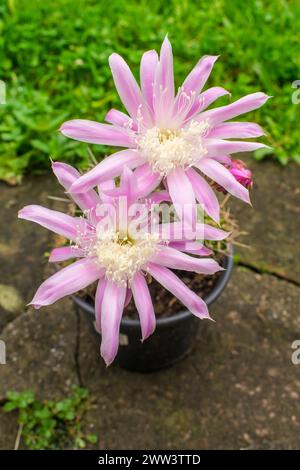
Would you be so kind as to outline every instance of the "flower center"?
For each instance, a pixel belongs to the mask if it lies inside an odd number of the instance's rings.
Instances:
[[[203,139],[209,127],[207,121],[199,122],[192,120],[189,125],[183,128],[175,130],[171,129],[161,129],[154,127],[145,131],[138,140],[138,147],[142,156],[147,159],[151,166],[154,172],[158,172],[164,176],[177,167],[183,168],[192,166],[202,157],[208,152],[204,146]]]
[[[97,239],[94,249],[94,254],[101,267],[105,267],[105,275],[106,279],[113,281],[121,285],[126,285],[131,282],[135,273],[143,268],[151,259],[156,252],[158,247],[158,238],[148,233],[144,234],[139,239],[135,240],[129,237],[120,239],[118,233],[107,233],[101,235],[101,239]]]

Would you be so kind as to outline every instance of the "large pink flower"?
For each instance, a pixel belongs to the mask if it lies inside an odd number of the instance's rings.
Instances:
[[[167,36],[162,45],[159,57],[155,51],[148,51],[142,57],[140,69],[140,88],[125,61],[117,54],[111,54],[109,61],[116,88],[129,115],[114,109],[110,110],[106,116],[107,124],[78,119],[66,122],[61,126],[61,132],[66,136],[80,141],[128,148],[112,155],[105,159],[89,172],[78,179],[69,190],[74,193],[86,191],[101,182],[120,175],[125,164],[132,169],[138,168],[139,175],[146,178],[151,174],[157,185],[164,179],[174,205],[193,204],[196,198],[215,221],[219,222],[219,204],[211,187],[203,176],[208,177],[232,194],[246,202],[250,202],[247,188],[240,184],[226,167],[230,164],[230,154],[255,150],[265,145],[258,143],[233,139],[254,138],[263,135],[263,131],[259,125],[249,122],[226,122],[239,115],[260,107],[269,97],[259,92],[248,95],[228,105],[217,108],[206,110],[208,106],[221,96],[229,93],[221,87],[215,87],[202,91],[218,56],[204,56],[186,78],[176,94],[174,85],[172,48]]]
[[[76,217],[35,205],[26,206],[19,213],[20,218],[35,222],[70,240],[70,245],[54,249],[48,261],[59,262],[77,258],[77,260],[50,277],[39,287],[31,303],[36,309],[51,304],[63,297],[72,294],[94,282],[98,282],[95,300],[96,322],[102,337],[101,354],[108,365],[112,362],[118,350],[119,330],[123,309],[133,296],[140,319],[143,340],[153,333],[155,326],[155,315],[145,276],[148,272],[184,304],[192,313],[200,318],[210,318],[205,302],[188,288],[169,268],[212,274],[221,269],[217,262],[207,257],[203,258],[192,256],[186,253],[208,256],[211,252],[197,241],[201,238],[216,240],[224,239],[229,233],[198,222],[191,237],[182,231],[182,224],[178,222],[158,224],[158,229],[153,233],[146,231],[143,236],[134,238],[131,231],[120,234],[124,227],[128,227],[128,222],[135,222],[135,214],[131,215],[130,208],[145,190],[144,185],[131,170],[125,167],[122,174],[120,187],[116,187],[112,179],[99,184],[98,191],[92,190],[75,194],[74,199],[83,212],[83,217]],[[59,181],[67,191],[80,178],[78,171],[66,164],[55,162],[51,165]],[[104,206],[108,208],[109,215],[117,213],[117,223],[114,229],[107,229],[104,223],[105,218],[101,211]],[[125,197],[129,207],[124,211],[120,211],[119,204],[121,197]],[[154,196],[158,200],[160,195],[156,192]]]

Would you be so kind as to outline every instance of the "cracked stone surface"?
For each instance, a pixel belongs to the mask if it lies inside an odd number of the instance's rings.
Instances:
[[[91,319],[82,314],[76,316],[70,300],[66,299],[46,309],[35,311],[24,307],[37,287],[54,267],[47,267],[44,253],[49,250],[49,232],[28,222],[19,222],[14,218],[18,209],[27,203],[38,203],[59,209],[59,203],[48,200],[47,194],[62,195],[53,178],[30,179],[18,188],[3,187],[0,196],[0,218],[6,221],[0,235],[1,284],[11,287],[22,302],[14,309],[0,306],[0,338],[7,342],[7,366],[0,365],[0,401],[4,399],[7,390],[33,389],[39,398],[60,398],[68,392],[71,384],[81,383],[90,390],[96,406],[84,418],[85,430],[99,435],[99,441],[95,448],[108,449],[142,449],[245,448],[249,449],[300,448],[300,366],[291,364],[292,342],[300,337],[299,302],[299,267],[295,260],[295,247],[299,245],[297,226],[297,205],[299,169],[292,165],[282,168],[269,161],[260,163],[248,160],[255,174],[255,190],[252,195],[254,210],[239,202],[230,203],[241,226],[249,235],[243,239],[252,249],[236,248],[243,263],[283,276],[287,280],[281,280],[270,274],[260,275],[241,267],[235,267],[231,281],[222,296],[210,309],[216,323],[204,322],[203,330],[191,355],[172,368],[148,375],[129,372],[113,366],[106,368],[99,354],[99,337],[94,331]],[[0,448],[12,448],[17,431],[16,414],[0,414]]]
[[[28,311],[20,315],[15,321],[8,324],[1,333],[1,339],[5,341],[6,347],[6,365],[1,367],[0,401],[4,399],[7,390],[19,390],[32,389],[37,396],[46,398],[64,396],[72,383],[78,383],[76,372],[75,355],[77,331],[77,321],[72,303],[69,299],[65,299],[55,305],[39,310],[28,309]]]
[[[5,327],[1,334],[1,339],[5,341],[6,347],[6,365],[0,365],[0,401],[4,401],[7,390],[33,390],[36,396],[41,399],[57,399],[65,397],[70,390],[71,384],[78,384],[78,379],[76,365],[77,320],[72,303],[69,299],[64,299],[53,307],[35,311],[31,308]],[[0,414],[0,448],[12,448],[16,432],[16,417],[13,413],[14,432],[7,431],[7,425],[11,430],[11,423],[7,415]]]
[[[47,260],[44,254],[48,249],[50,236],[48,231],[34,224],[17,219],[17,211],[27,204],[38,204],[45,205],[51,208],[59,206],[49,199],[48,195],[62,195],[61,191],[54,178],[42,177],[39,178],[28,178],[22,185],[15,187],[10,187],[0,182],[0,218],[1,222],[0,241],[0,264],[1,268],[0,307],[0,331],[7,324],[23,312],[25,304],[29,302],[35,290],[41,281]]]
[[[147,449],[248,448],[300,448],[300,416],[299,412],[300,386],[300,368],[291,363],[291,344],[296,338],[300,338],[300,321],[298,312],[299,288],[268,275],[259,275],[237,267],[226,291],[210,309],[216,324],[207,322],[192,354],[183,361],[170,369],[146,375],[125,371],[113,366],[106,369],[99,356],[99,339],[93,330],[89,319],[82,313],[79,355],[81,376],[84,385],[92,391],[97,404],[97,410],[91,412],[86,419],[86,427],[99,435],[99,447],[103,449]]]
[[[0,201],[0,215],[1,221],[0,244],[1,283],[0,288],[0,339],[6,342],[6,365],[0,365],[0,401],[5,400],[6,391],[32,389],[39,398],[57,398],[65,396],[72,384],[78,384],[78,380],[75,357],[77,336],[77,320],[71,301],[67,299],[51,307],[37,311],[24,307],[32,298],[33,293],[53,268],[47,266],[45,252],[49,251],[50,232],[35,224],[17,219],[18,210],[28,204],[40,204],[60,210],[62,203],[49,199],[47,195],[60,196],[64,195],[54,178],[41,177],[39,178],[30,178],[20,186],[11,188],[1,183]],[[17,428],[15,413],[8,415],[0,413],[0,448],[12,448]]]
[[[300,243],[299,218],[300,214],[300,190],[299,186],[300,172],[299,166],[292,164],[285,167],[280,166],[269,160],[257,162],[251,157],[242,157],[253,171],[254,177],[254,186],[251,196],[253,208],[231,197],[229,204],[242,230],[248,232],[247,236],[242,237],[243,243],[248,244],[247,248],[238,247],[237,251],[245,263],[252,264],[264,271],[274,272],[288,279],[295,281],[300,285],[300,264],[295,258],[295,247],[299,247]]]

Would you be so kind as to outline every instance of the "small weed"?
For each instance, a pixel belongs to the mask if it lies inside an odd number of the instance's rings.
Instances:
[[[93,434],[85,435],[82,430],[82,418],[86,411],[91,407],[91,403],[88,390],[75,386],[72,389],[72,394],[63,400],[59,401],[48,400],[40,401],[36,399],[33,391],[25,391],[21,392],[11,391],[7,392],[7,400],[3,407],[3,412],[10,412],[16,409],[19,413],[18,419],[19,427],[16,439],[15,448],[16,450],[19,446],[21,439],[29,450],[48,449],[56,449],[69,448],[76,449],[84,448],[88,442],[93,443],[97,443],[97,436]]]

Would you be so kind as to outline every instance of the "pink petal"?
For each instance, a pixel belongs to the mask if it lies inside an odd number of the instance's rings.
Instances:
[[[237,181],[228,169],[227,169],[221,164],[213,159],[206,158],[198,162],[197,166],[203,173],[221,186],[227,191],[237,197],[241,199],[245,202],[250,204],[249,191]]]
[[[122,196],[126,197],[127,201],[127,206],[128,208],[135,203],[138,198],[142,198],[149,194],[157,185],[157,178],[155,178],[153,172],[147,173],[146,177],[141,176],[140,178],[137,178],[136,173],[131,171],[127,166],[124,166],[123,171],[121,177],[120,185],[111,189],[102,189],[106,196],[113,198],[117,198]]]
[[[215,63],[219,56],[203,56],[193,69],[184,81],[182,86],[182,90],[188,95],[194,92],[197,94],[201,91],[207,80]]]
[[[200,100],[202,104],[201,103],[200,111],[202,111],[206,109],[211,104],[219,98],[226,95],[230,95],[230,92],[229,92],[225,89],[221,87],[212,87],[202,92],[199,96],[199,100]]]
[[[167,181],[169,190],[169,193],[179,218],[183,218],[185,224],[191,225],[195,223],[196,216],[195,197],[194,191],[192,185],[185,172],[182,168],[177,168],[169,173],[167,177]]]
[[[141,89],[147,103],[150,109],[153,110],[153,90],[155,77],[155,73],[158,62],[158,56],[156,50],[152,50],[143,54],[141,62],[140,71]]]
[[[210,122],[213,126],[221,122],[226,121],[240,115],[258,108],[262,106],[270,97],[263,93],[259,92],[257,93],[250,94],[228,105],[221,107],[212,109],[204,112],[199,115],[196,119],[201,121],[208,118]]]
[[[243,152],[250,152],[258,149],[267,147],[265,144],[253,142],[241,141],[228,141],[220,139],[216,139],[207,138],[205,141],[205,146],[207,150],[207,156],[212,157],[217,156],[221,154],[227,154]]]
[[[144,163],[144,161],[136,150],[123,150],[112,155],[104,159],[91,170],[79,178],[70,188],[71,193],[85,192],[91,188],[107,180],[120,176],[122,169],[125,165],[132,169]]]
[[[119,286],[111,281],[107,281],[107,284],[105,288],[102,302],[101,315],[101,329],[102,335],[101,350],[101,354],[106,363],[107,366],[112,363],[117,353],[119,344],[119,332],[121,320],[123,312],[126,294],[126,286]]]
[[[117,195],[126,197],[128,207],[129,207],[135,202],[138,197],[138,191],[137,178],[136,178],[134,173],[126,166],[124,166],[121,177],[120,186],[120,187],[115,189],[114,191],[118,191]]]
[[[190,242],[182,241],[173,241],[168,244],[168,246],[176,249],[182,251],[186,252],[200,256],[208,256],[212,254],[212,250],[206,247],[201,243],[197,241],[188,241]]]
[[[58,234],[71,240],[75,240],[78,236],[78,232],[82,226],[83,220],[79,218],[70,216],[66,214],[36,205],[29,205],[20,210],[18,214],[19,218],[35,222],[44,227]]]
[[[77,119],[75,120],[67,121],[61,126],[60,130],[65,136],[76,140],[93,144],[99,144],[123,147],[135,147],[135,142],[133,137],[128,130],[119,127],[88,120]]]
[[[213,159],[220,163],[230,166],[232,163],[231,157],[226,155],[215,155]]]
[[[101,321],[102,303],[105,289],[107,285],[107,281],[103,276],[99,281],[97,287],[95,298],[95,317],[96,327],[98,332],[101,333]]]
[[[155,257],[153,258],[152,262],[173,269],[192,271],[198,273],[202,273],[207,275],[211,275],[218,271],[222,270],[218,263],[211,258],[207,258],[203,259],[190,256],[169,246],[165,246],[161,245],[159,250]]]
[[[145,107],[144,102],[141,91],[131,71],[127,64],[122,57],[115,53],[113,53],[109,58],[109,63],[112,73],[115,85],[119,95],[125,107],[132,119],[136,120],[138,113],[139,109],[145,119],[149,118],[148,114]]]
[[[69,165],[59,162],[52,162],[52,169],[58,180],[63,187],[68,191],[70,187],[81,175],[76,169]],[[95,191],[92,190],[83,194],[78,194],[73,196],[73,199],[78,206],[84,211],[93,207],[97,205],[100,201],[99,197]]]
[[[109,180],[102,182],[99,184],[98,185],[98,191],[100,198],[103,202],[110,202],[111,200],[111,196],[107,195],[107,191],[108,192],[114,189],[115,189],[115,183],[114,179],[109,179]]]
[[[141,198],[147,196],[158,187],[163,177],[158,173],[153,171],[151,167],[147,162],[137,168],[134,173],[137,181],[139,197]]]
[[[210,249],[204,246],[202,246],[202,247],[193,251],[191,250],[189,250],[191,253],[196,254],[200,256],[209,256],[213,254],[213,251]]]
[[[111,124],[118,126],[127,128],[132,130],[135,131],[137,130],[137,126],[128,115],[120,111],[113,108],[106,114],[105,119],[105,121]]]
[[[230,232],[227,232],[221,229],[216,228],[211,226],[207,224],[204,224],[203,228],[204,236],[204,240],[211,240],[218,241],[226,239],[230,234]],[[199,237],[200,235],[200,227],[199,229]]]
[[[174,222],[172,223],[163,223],[158,226],[158,232],[161,240],[166,241],[173,241],[194,240],[197,238],[197,234],[196,227],[194,231],[190,227],[185,226],[182,222]],[[201,231],[203,235],[204,230]],[[203,224],[201,228],[203,229]]]
[[[98,279],[103,275],[103,272],[92,260],[85,259],[79,260],[59,271],[46,280],[39,288],[29,305],[33,305],[37,309],[43,306],[50,305],[62,298],[68,295],[70,295],[88,286]]]
[[[171,223],[163,223],[158,226],[158,231],[161,240],[166,241],[184,241],[189,242],[193,240],[201,240],[205,239],[210,240],[223,240],[229,236],[229,232],[224,231],[206,224],[202,224],[198,223],[193,228],[185,225],[180,222],[175,222]]]
[[[64,246],[66,247],[62,247],[56,248],[52,250],[48,261],[51,262],[60,262],[68,260],[74,258],[83,256],[83,251],[78,248],[75,246]]]
[[[142,336],[142,342],[146,339],[154,332],[156,324],[156,320],[152,301],[145,277],[141,273],[136,273],[132,281],[131,286],[134,300],[139,316],[141,324]]]
[[[152,263],[149,263],[148,268],[149,273],[165,288],[168,290],[176,297],[187,307],[189,311],[195,315],[200,318],[210,318],[207,307],[204,301],[199,297],[182,282],[173,272],[166,268],[161,266],[158,266]]]
[[[173,62],[173,58],[172,47],[170,41],[166,35],[163,42],[161,47],[159,60],[161,69],[160,84],[164,90],[167,90],[167,94],[171,104],[174,97],[174,79]]]
[[[225,95],[231,95],[228,91],[223,88],[219,87],[214,87],[207,90],[200,94],[190,108],[188,112],[184,118],[184,123],[186,123],[196,115],[196,114],[205,109],[213,102],[218,98]]]
[[[159,62],[156,68],[154,84],[154,105],[156,124],[159,127],[168,126],[172,117],[174,101],[174,83],[173,60],[172,47],[166,35],[161,47]]]
[[[156,191],[150,194],[149,198],[147,198],[148,202],[151,204],[160,204],[160,203],[165,201],[167,202],[171,202],[171,199],[168,191],[164,190],[160,190],[162,191]]]
[[[258,125],[254,123],[248,122],[228,122],[222,123],[213,128],[208,134],[208,138],[228,139],[226,138],[255,138],[264,135],[263,129]]]
[[[218,223],[220,219],[220,208],[218,200],[213,190],[209,184],[194,170],[191,168],[186,171],[186,173],[193,187],[194,192],[197,199],[200,204],[202,204],[204,209],[210,217]]]

